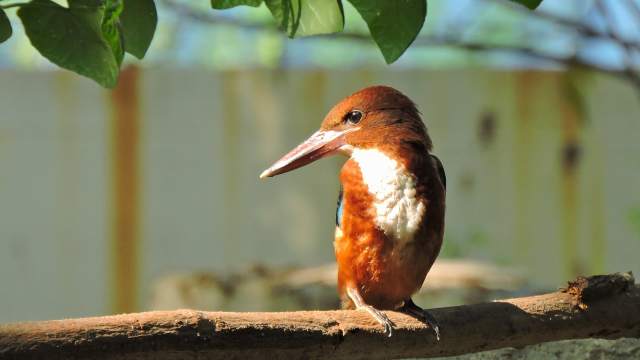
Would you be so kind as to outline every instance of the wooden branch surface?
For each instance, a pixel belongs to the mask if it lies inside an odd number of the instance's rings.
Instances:
[[[366,313],[358,311],[314,311],[271,313],[206,312],[190,310],[162,311],[99,317],[0,325],[0,359],[78,359],[82,358],[99,359],[294,359],[299,358],[370,359],[447,356],[506,347],[517,347],[549,341],[592,337],[603,338],[640,337],[640,286],[634,285],[631,274],[620,273],[579,279],[570,283],[567,289],[549,294],[431,310],[441,325],[442,339],[437,342],[430,328],[413,318],[397,312],[387,312],[397,328],[391,338],[384,337],[379,326]]]

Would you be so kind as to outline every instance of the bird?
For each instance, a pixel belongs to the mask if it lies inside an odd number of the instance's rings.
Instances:
[[[387,336],[392,336],[394,324],[382,310],[401,311],[426,323],[433,329],[436,339],[440,340],[440,327],[433,315],[413,302],[412,297],[421,287],[442,246],[445,223],[446,178],[442,162],[432,152],[433,144],[415,103],[400,91],[388,86],[378,85],[364,88],[346,97],[332,108],[321,123],[321,128],[259,175],[261,179],[286,173],[330,155],[341,154],[348,158],[342,167],[339,176],[341,185],[337,202],[334,247],[338,270],[338,290],[343,308],[364,310],[379,322]]]

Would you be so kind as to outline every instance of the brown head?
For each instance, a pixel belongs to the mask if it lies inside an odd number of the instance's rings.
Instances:
[[[338,153],[350,155],[354,149],[361,149],[383,147],[414,149],[424,151],[431,151],[432,144],[415,104],[407,97],[399,91],[387,86],[372,86],[361,90],[345,98],[332,108],[323,121],[319,130],[261,174],[259,178],[270,177],[287,172],[308,164],[323,157]]]

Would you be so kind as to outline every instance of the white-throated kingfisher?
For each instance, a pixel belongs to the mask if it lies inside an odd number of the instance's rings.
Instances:
[[[434,318],[426,311],[414,304],[411,298],[421,287],[441,248],[444,230],[446,181],[442,165],[438,158],[430,154],[432,143],[426,128],[414,103],[399,91],[387,86],[373,86],[361,90],[345,98],[328,113],[319,130],[261,174],[261,178],[275,176],[298,168],[326,156],[338,153],[349,157],[340,171],[341,190],[338,201],[334,247],[338,266],[338,288],[344,308],[365,310],[384,326],[385,333],[391,337],[394,325],[381,310],[401,310],[430,324],[439,339],[439,328]]]

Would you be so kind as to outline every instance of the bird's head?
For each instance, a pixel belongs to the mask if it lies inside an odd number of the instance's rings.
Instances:
[[[275,163],[261,174],[259,178],[272,177],[299,168],[321,158],[338,153],[350,156],[354,149],[389,148],[403,148],[431,150],[432,144],[415,104],[407,97],[399,91],[387,86],[371,86],[363,89],[347,97],[332,108],[323,121],[319,129],[306,140]]]

